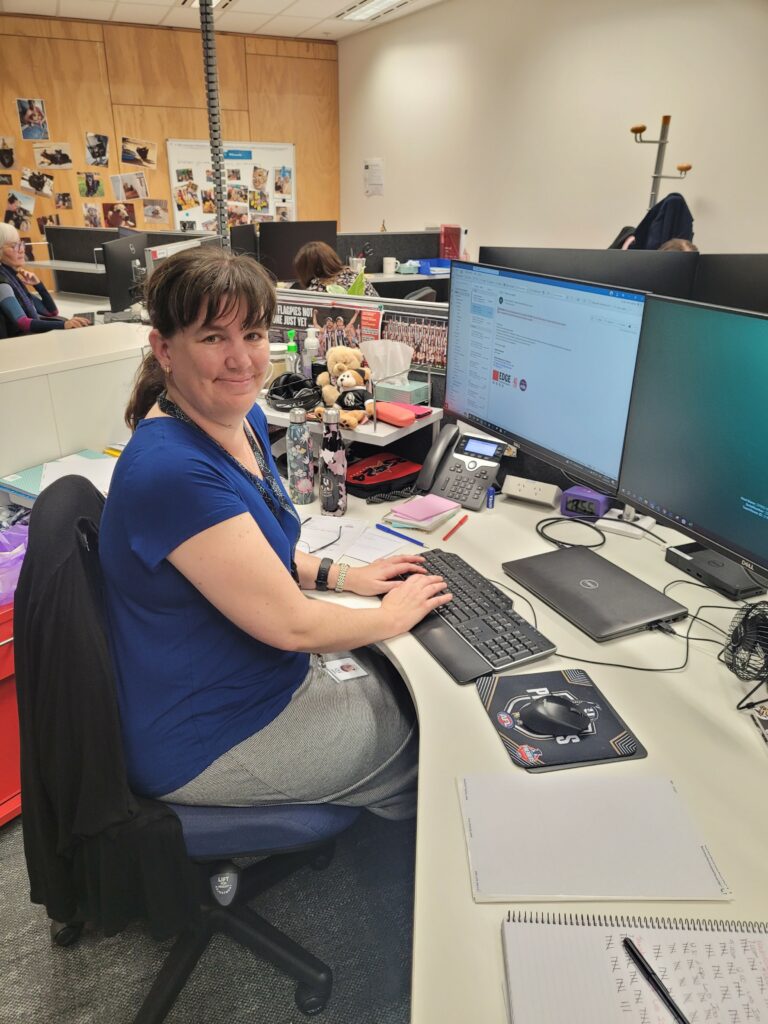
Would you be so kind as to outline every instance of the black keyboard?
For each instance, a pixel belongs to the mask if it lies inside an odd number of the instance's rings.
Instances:
[[[453,597],[452,601],[430,614],[411,631],[458,682],[469,682],[483,675],[500,672],[547,656],[555,652],[555,645],[513,610],[513,600],[483,577],[458,555],[438,549],[424,552],[425,567],[429,573],[443,576]]]

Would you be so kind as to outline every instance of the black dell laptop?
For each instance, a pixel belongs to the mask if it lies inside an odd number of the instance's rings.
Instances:
[[[639,631],[657,623],[670,623],[684,618],[689,614],[686,608],[589,549],[581,546],[561,549],[503,563],[502,567],[507,574],[596,641],[603,642]]]

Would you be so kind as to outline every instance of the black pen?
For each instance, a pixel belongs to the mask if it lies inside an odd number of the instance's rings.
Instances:
[[[623,938],[623,946],[626,952],[655,993],[663,1002],[677,1024],[689,1024],[688,1018],[680,1010],[667,989],[630,938]]]

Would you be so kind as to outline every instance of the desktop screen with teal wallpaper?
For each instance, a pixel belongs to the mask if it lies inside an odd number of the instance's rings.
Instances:
[[[621,497],[680,527],[702,542],[768,569],[768,317],[651,297],[646,302],[631,401],[619,487]]]

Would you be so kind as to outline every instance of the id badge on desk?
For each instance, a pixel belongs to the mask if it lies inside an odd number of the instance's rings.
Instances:
[[[342,681],[365,677],[368,673],[353,657],[349,656],[324,662],[324,668],[338,681]]]

